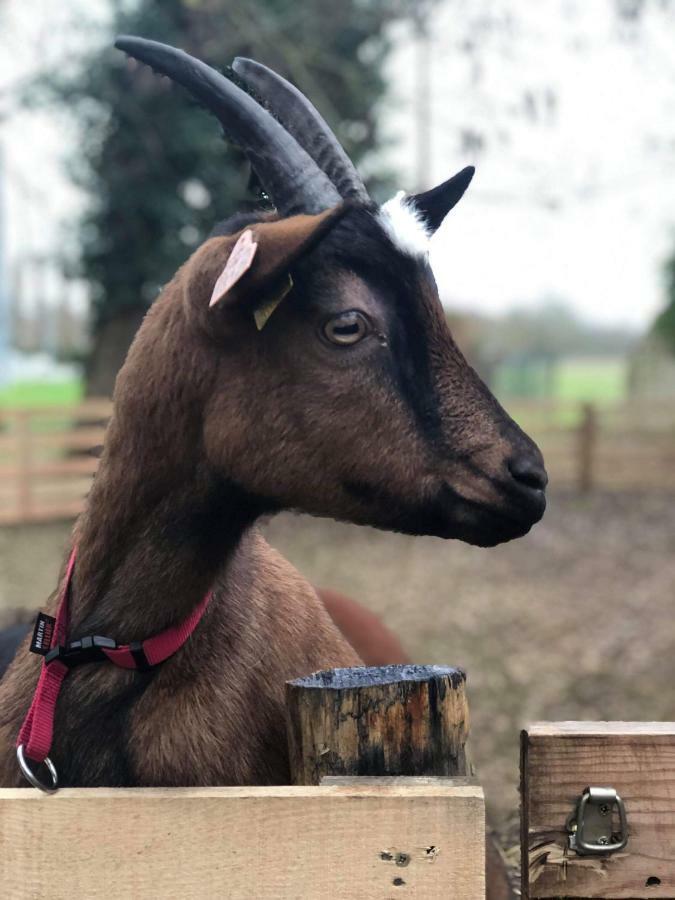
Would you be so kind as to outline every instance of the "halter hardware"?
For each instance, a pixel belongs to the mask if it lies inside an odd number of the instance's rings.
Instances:
[[[70,669],[81,664],[106,661],[110,658],[103,651],[117,649],[118,645],[114,639],[102,636],[87,636],[80,639],[69,642],[65,645],[58,645],[49,651],[45,657],[45,664],[48,665],[55,660],[59,660]]]

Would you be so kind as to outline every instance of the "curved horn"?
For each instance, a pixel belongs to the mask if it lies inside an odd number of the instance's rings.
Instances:
[[[265,105],[280,121],[286,129],[304,148],[331,180],[343,198],[350,198],[369,203],[370,199],[356,169],[327,123],[311,102],[291,83],[267,67],[250,59],[238,57],[234,61],[232,67],[235,72],[263,101]]]
[[[202,62],[175,48],[157,42],[130,36],[119,36],[115,42],[116,47],[184,86],[200,102],[218,118],[227,137],[245,152],[265,189],[282,215],[320,212],[339,203],[341,198],[327,176],[288,132],[272,116],[247,94],[222,75]]]

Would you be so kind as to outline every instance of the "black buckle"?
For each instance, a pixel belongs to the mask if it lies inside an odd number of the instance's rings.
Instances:
[[[70,642],[64,646],[58,646],[49,651],[45,657],[45,663],[48,664],[57,659],[69,668],[87,663],[104,661],[108,659],[103,649],[112,650],[117,649],[117,642],[113,639],[102,636],[89,636]]]

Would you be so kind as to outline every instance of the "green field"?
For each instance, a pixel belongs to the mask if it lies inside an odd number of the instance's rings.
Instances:
[[[68,381],[51,382],[35,381],[16,382],[4,388],[0,388],[0,407],[9,408],[31,408],[45,406],[53,406],[74,404],[80,401],[83,395],[83,385],[81,380],[75,379]]]
[[[505,366],[497,372],[493,389],[507,410],[524,429],[536,433],[543,428],[555,427],[569,428],[576,427],[582,414],[582,404],[591,402],[600,409],[620,403],[627,398],[627,359],[619,357],[581,357],[564,359],[551,366],[532,364],[525,366]]]
[[[564,400],[594,401],[600,403],[618,402],[625,398],[627,387],[627,361],[621,358],[586,358],[576,359],[572,358],[561,362],[556,368],[555,379],[555,397]]]
[[[621,401],[626,396],[627,378],[627,360],[620,357],[585,357],[575,358],[571,357],[548,365],[537,361],[521,365],[504,365],[497,371],[493,387],[500,398],[544,399],[565,401],[594,402],[602,405]]]
[[[516,398],[545,398],[564,401],[592,401],[601,404],[618,402],[625,398],[626,390],[626,360],[621,358],[570,358],[561,361],[548,370],[541,366],[515,367],[503,367],[497,374],[496,382],[493,386],[498,396],[506,401]],[[0,406],[15,408],[57,405],[66,405],[79,402],[83,395],[83,382],[77,378],[69,381],[51,382],[28,381],[16,383],[0,390]]]

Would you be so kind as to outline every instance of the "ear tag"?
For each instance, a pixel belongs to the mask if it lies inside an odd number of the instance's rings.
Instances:
[[[208,307],[213,307],[222,299],[250,268],[259,245],[253,241],[253,234],[251,230],[245,230],[239,238],[230,254],[223,270],[215,283]]]
[[[254,311],[254,318],[258,330],[261,331],[275,310],[293,287],[293,281],[290,272],[287,276],[287,280],[280,291],[273,297],[267,300]]]

